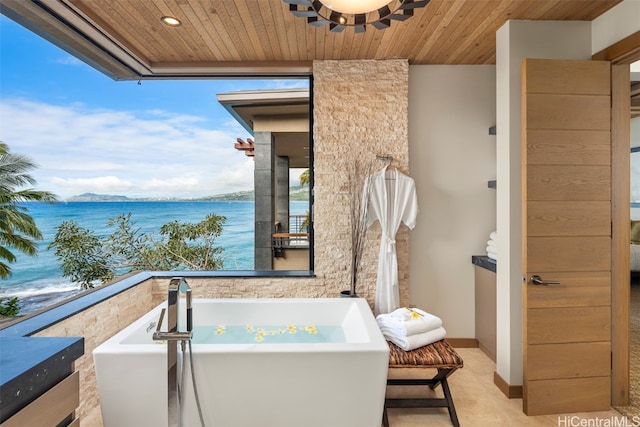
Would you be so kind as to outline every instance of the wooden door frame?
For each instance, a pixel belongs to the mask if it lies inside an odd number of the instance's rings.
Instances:
[[[611,201],[612,224],[611,277],[611,323],[612,327],[611,336],[612,355],[611,400],[612,406],[629,406],[630,383],[629,378],[630,284],[630,255],[629,251],[630,233],[630,72],[629,64],[640,59],[640,31],[636,33],[593,55],[592,60],[606,60],[612,63],[611,82],[611,169],[612,186]]]

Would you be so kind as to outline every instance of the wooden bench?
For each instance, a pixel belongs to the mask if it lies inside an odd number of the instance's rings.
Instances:
[[[387,408],[421,408],[444,407],[448,408],[450,418],[453,425],[459,427],[459,423],[447,379],[452,374],[458,369],[463,367],[463,360],[457,353],[444,339],[435,343],[410,351],[405,351],[389,342],[390,353],[389,358],[389,371],[398,368],[434,368],[438,371],[432,378],[390,378],[386,381],[388,386],[418,386],[427,385],[433,390],[441,383],[444,398],[431,397],[423,398],[385,398],[383,417],[383,427],[389,427]]]

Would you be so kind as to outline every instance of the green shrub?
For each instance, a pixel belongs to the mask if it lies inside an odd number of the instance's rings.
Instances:
[[[0,298],[0,316],[10,317],[14,317],[18,316],[19,310],[18,304],[19,300],[17,296],[10,299]]]

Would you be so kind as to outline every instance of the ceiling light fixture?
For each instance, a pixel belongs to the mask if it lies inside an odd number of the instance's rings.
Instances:
[[[365,32],[367,25],[371,25],[378,29],[388,28],[391,24],[391,20],[405,21],[414,15],[414,9],[424,7],[428,4],[430,0],[282,0],[289,5],[289,9],[295,16],[307,18],[308,24],[319,27],[329,24],[331,32],[340,32],[348,27],[352,27],[356,33]]]
[[[161,22],[166,25],[173,28],[177,28],[182,26],[182,22],[176,18],[174,17],[168,16],[164,16],[160,18]]]

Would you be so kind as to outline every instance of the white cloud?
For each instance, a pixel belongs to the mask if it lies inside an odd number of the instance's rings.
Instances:
[[[300,89],[309,87],[309,81],[306,79],[301,79],[297,80],[274,80],[271,86],[275,89]]]
[[[198,197],[253,188],[253,161],[234,149],[233,145],[237,137],[247,138],[246,131],[236,123],[224,119],[213,129],[208,118],[156,110],[140,112],[93,109],[80,105],[59,106],[21,99],[4,99],[0,108],[0,139],[9,145],[11,151],[30,156],[39,166],[32,174],[38,181],[37,188],[52,191],[63,198],[86,192],[120,194],[132,197],[160,196],[175,197]]]
[[[84,62],[80,60],[75,57],[69,55],[57,59],[53,61],[55,63],[64,65],[81,66],[87,66]]]

